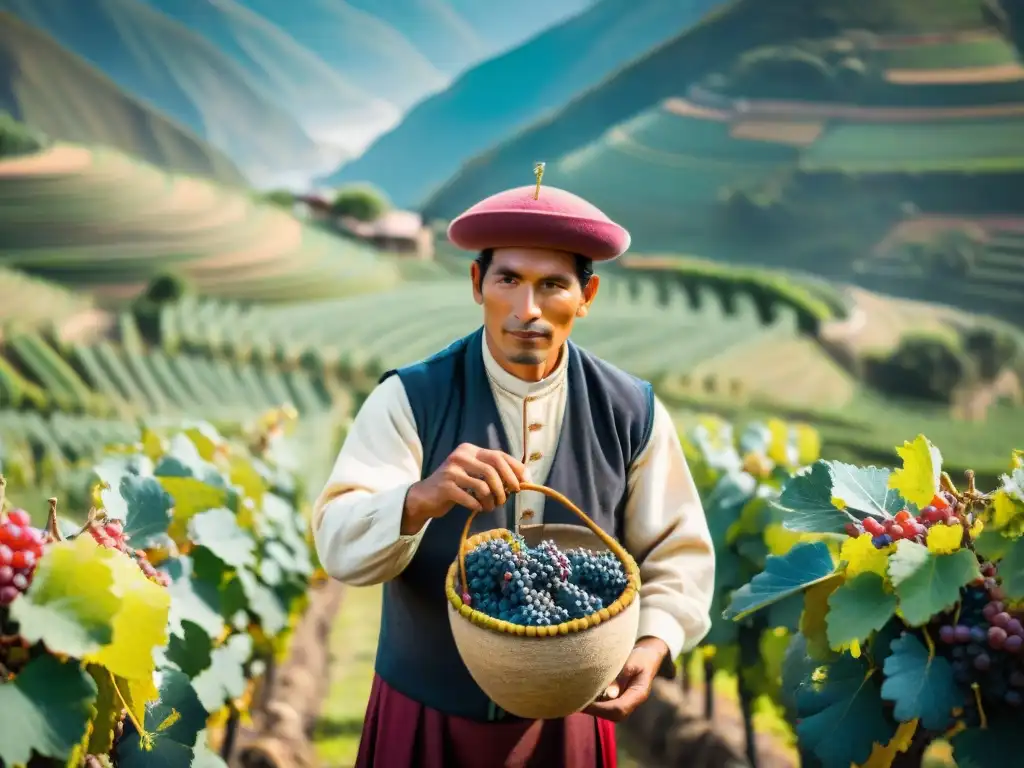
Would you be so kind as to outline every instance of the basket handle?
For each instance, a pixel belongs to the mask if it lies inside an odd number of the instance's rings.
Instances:
[[[569,499],[558,491],[545,486],[526,482],[521,482],[519,491],[532,491],[541,493],[550,498],[559,502],[577,516],[589,530],[595,534],[609,550],[613,552],[621,562],[626,563],[629,556],[620,544],[599,527],[577,506]],[[465,564],[466,543],[472,523],[478,512],[472,511],[466,521],[459,542],[459,558],[460,574],[462,582],[463,595],[468,594],[468,583]]]

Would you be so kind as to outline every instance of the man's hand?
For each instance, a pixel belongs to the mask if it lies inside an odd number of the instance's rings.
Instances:
[[[648,698],[652,684],[664,658],[668,653],[668,648],[662,640],[652,637],[644,637],[638,641],[615,682],[611,684],[602,697],[585,709],[584,713],[589,714],[616,722],[622,721]]]
[[[460,505],[472,511],[490,511],[506,502],[508,493],[518,492],[526,476],[526,467],[522,462],[503,452],[481,448],[470,444],[462,444],[453,451],[434,473],[411,486],[407,495],[401,529],[402,534],[409,535],[418,532],[429,519],[444,516],[454,505]]]

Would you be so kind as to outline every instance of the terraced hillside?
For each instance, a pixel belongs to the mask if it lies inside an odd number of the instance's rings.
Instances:
[[[270,363],[262,364],[185,354],[172,355],[143,345],[130,315],[119,318],[119,341],[61,342],[33,333],[8,334],[0,350],[0,462],[14,492],[28,488],[81,491],[76,479],[79,465],[94,458],[104,444],[137,441],[141,424],[200,419],[234,429],[251,424],[263,414],[286,405],[296,409],[299,431],[319,430],[321,434],[304,437],[302,455],[294,458],[314,484],[323,480],[333,455],[332,425],[348,413],[353,401],[348,390],[322,373]]]
[[[150,106],[151,102],[140,101],[121,90],[85,60],[65,49],[45,33],[28,25],[6,10],[7,6],[0,3],[0,95],[0,110],[56,139],[114,147],[168,169],[210,177],[225,183],[242,185],[245,178],[227,156]]]
[[[739,386],[761,396],[778,398],[785,402],[805,402],[809,392],[816,403],[839,406],[850,397],[855,385],[813,342],[799,334],[794,315],[781,309],[775,323],[764,325],[748,297],[738,297],[735,313],[727,316],[713,296],[694,309],[681,287],[673,287],[667,295],[653,280],[631,281],[606,277],[592,312],[575,326],[574,338],[579,344],[631,372],[653,378],[665,373],[686,374],[739,348],[758,347],[766,355],[778,354],[787,373],[766,376],[763,370],[746,370],[739,354],[732,364],[714,368],[723,386]],[[376,359],[380,368],[394,367],[419,360],[479,326],[479,307],[472,301],[468,285],[462,280],[406,285],[391,291],[340,300],[276,306],[243,308],[235,304],[182,302],[166,312],[162,323],[165,344],[197,352],[242,353],[264,359],[298,359],[310,352],[327,366],[350,366]]]
[[[886,285],[895,283],[920,294],[942,295],[952,292],[958,303],[978,311],[998,314],[1018,322],[1024,320],[1024,217],[1010,216],[942,215],[923,215],[899,222],[865,256],[853,263],[861,282],[867,285]]]
[[[386,286],[398,279],[397,267],[378,258],[375,252],[300,223],[287,212],[244,194],[192,177],[174,176],[111,150],[59,144],[38,154],[0,161],[0,263],[92,293],[101,301],[115,302],[136,296],[156,273],[175,271],[186,277],[205,295],[234,299],[275,301],[337,296]]]

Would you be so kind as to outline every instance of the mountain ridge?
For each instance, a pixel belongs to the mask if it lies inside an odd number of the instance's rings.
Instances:
[[[167,170],[204,176],[232,186],[245,186],[247,181],[241,171],[226,155],[212,147],[193,132],[120,89],[113,80],[45,33],[0,9],[0,107],[14,118],[43,132],[53,139],[88,144],[101,144],[132,154]]]
[[[294,168],[314,168],[324,163],[320,149],[297,121],[256,87],[241,68],[201,36],[148,5],[134,0],[0,0],[0,7],[20,19],[25,24],[42,32],[70,53],[88,62],[125,92],[193,132],[231,158],[255,184],[271,182],[280,174]],[[260,131],[251,131],[251,125],[260,125]]]
[[[528,42],[462,73],[448,89],[425,99],[405,115],[400,124],[374,141],[364,154],[321,179],[326,184],[370,182],[384,189],[397,205],[418,205],[457,171],[460,165],[518,128],[522,128],[569,100],[576,93],[597,84],[610,71],[698,20],[716,0],[694,0],[680,7],[658,0],[602,0],[581,13],[531,38]],[[465,134],[466,114],[472,114],[473,133]]]

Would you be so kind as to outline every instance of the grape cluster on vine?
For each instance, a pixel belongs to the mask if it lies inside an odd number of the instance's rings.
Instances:
[[[983,709],[1004,706],[1020,708],[1024,703],[1024,614],[1006,604],[997,567],[991,563],[983,563],[982,569],[983,578],[963,589],[959,608],[936,618],[931,629],[937,628],[940,641],[938,652],[949,659],[957,682],[963,690],[964,720],[970,726],[980,725]]]
[[[0,605],[10,604],[18,595],[26,591],[32,580],[37,562],[42,555],[47,536],[45,532],[32,526],[29,514],[23,509],[12,509],[4,515],[0,513]]]
[[[114,549],[128,555],[134,559],[147,579],[166,587],[170,585],[170,579],[168,575],[156,569],[150,562],[145,551],[141,549],[130,550],[128,546],[128,537],[125,535],[122,522],[116,519],[103,522],[92,521],[87,525],[87,529],[94,540],[102,547]]]
[[[936,526],[960,524],[963,519],[969,526],[973,521],[972,515],[968,514],[961,518],[960,503],[953,494],[943,491],[932,498],[931,503],[921,509],[916,516],[906,509],[901,510],[894,517],[881,520],[874,517],[867,517],[861,521],[847,523],[845,528],[847,535],[855,538],[865,533],[872,535],[872,544],[878,549],[882,549],[900,540],[908,540],[923,544],[927,542],[929,531]]]
[[[585,617],[599,611],[621,596],[627,585],[627,578],[621,562],[610,552],[596,552],[580,547],[562,552],[553,541],[547,540],[531,548],[519,536],[510,539],[491,539],[467,553],[465,560],[468,590],[463,590],[463,602],[494,618],[525,626],[547,626]]]

